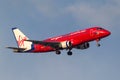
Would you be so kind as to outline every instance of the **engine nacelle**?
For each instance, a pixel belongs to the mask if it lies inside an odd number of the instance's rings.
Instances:
[[[62,49],[67,48],[67,49],[72,47],[72,43],[69,41],[64,41],[60,43],[60,46]]]
[[[89,48],[90,46],[88,42],[87,42],[85,43],[84,43],[80,45],[79,45],[75,48],[79,49],[83,49],[81,50]]]

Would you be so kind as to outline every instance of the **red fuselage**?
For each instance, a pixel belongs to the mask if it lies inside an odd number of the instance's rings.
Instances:
[[[83,30],[76,31],[68,34],[55,37],[49,38],[45,40],[42,41],[49,42],[57,42],[70,41],[72,45],[72,49],[73,48],[84,43],[96,40],[99,40],[110,35],[111,33],[107,30],[104,29],[100,27],[94,27],[90,28]],[[33,44],[32,49],[33,47],[32,52],[46,52],[55,51],[55,49],[49,46],[45,46],[40,44]]]

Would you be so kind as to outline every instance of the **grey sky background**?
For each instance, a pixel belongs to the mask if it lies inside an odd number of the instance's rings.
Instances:
[[[119,47],[120,35],[120,26],[119,28],[120,22],[120,1],[118,0],[99,0],[101,1],[95,0],[1,0],[0,3],[0,79],[3,80],[119,80],[120,78],[120,51]],[[55,36],[90,27],[95,26],[97,25],[107,29],[111,31],[112,34],[108,37],[100,41],[101,45],[101,47],[96,47],[96,42],[90,42],[90,48],[86,50],[79,50],[73,49],[73,56],[67,56],[65,49],[60,56],[57,55],[53,52],[48,53],[30,54],[14,54],[12,51],[5,48],[7,46],[17,46],[13,35],[11,29],[13,27],[17,27],[21,30],[31,39],[41,40],[45,39],[49,37]]]

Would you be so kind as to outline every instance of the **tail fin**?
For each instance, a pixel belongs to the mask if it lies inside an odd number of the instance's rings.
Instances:
[[[13,32],[18,45],[18,48],[23,48],[30,49],[31,47],[31,45],[32,43],[25,40],[29,40],[29,38],[25,35],[17,28],[12,28],[12,30]]]

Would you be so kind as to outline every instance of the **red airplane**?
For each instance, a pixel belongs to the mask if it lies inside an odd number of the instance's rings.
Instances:
[[[99,41],[103,38],[109,36],[111,33],[107,30],[104,29],[100,27],[93,27],[91,28],[90,28],[83,30],[76,31],[71,33],[55,37],[49,38],[45,40],[40,41],[38,40],[31,40],[27,37],[17,28],[12,28],[12,30],[16,39],[18,46],[19,47],[8,47],[6,48],[13,49],[14,52],[21,53],[25,53],[29,52],[33,53],[44,52],[48,52],[55,51],[57,55],[61,54],[61,51],[59,51],[64,49],[68,50],[67,54],[70,55],[72,55],[72,51],[70,51],[74,48],[79,49],[83,49],[81,50],[89,48],[89,42],[94,41],[94,39],[97,43],[97,46],[100,46]]]

